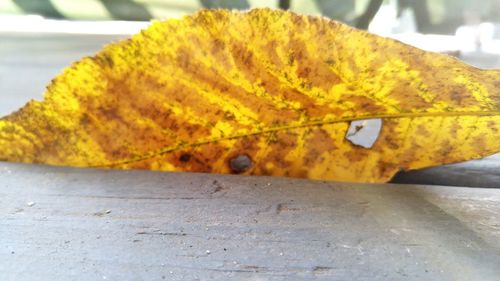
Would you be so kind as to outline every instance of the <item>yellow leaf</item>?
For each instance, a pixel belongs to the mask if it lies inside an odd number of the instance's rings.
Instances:
[[[49,85],[43,102],[32,101],[18,111],[0,120],[0,160],[86,167],[137,168],[170,171],[185,171],[284,176],[359,182],[386,182],[400,169],[414,169],[482,157],[500,151],[500,72],[475,69],[447,56],[423,51],[389,39],[379,37],[321,17],[302,16],[289,12],[259,9],[246,12],[218,10],[203,11],[179,20],[158,21],[132,38],[106,47],[93,57],[86,57],[68,68]],[[347,134],[351,121],[382,118],[380,133],[373,146],[362,147],[347,139],[363,130],[365,122],[361,122]]]

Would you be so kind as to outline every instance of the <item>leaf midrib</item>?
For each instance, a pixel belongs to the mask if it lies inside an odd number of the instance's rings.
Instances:
[[[229,136],[215,138],[211,138],[191,143],[186,143],[184,142],[158,150],[159,151],[149,152],[133,158],[121,160],[120,161],[97,165],[92,165],[89,167],[97,168],[101,168],[133,163],[150,159],[154,157],[188,147],[194,147],[214,143],[225,140],[235,139],[269,133],[296,129],[300,128],[313,127],[337,123],[357,121],[358,120],[381,119],[409,118],[442,117],[484,116],[500,116],[500,111],[458,111],[454,112],[450,111],[444,112],[409,112],[378,114],[342,117],[329,120],[318,120],[297,124],[285,125],[268,128],[262,130],[240,134],[236,134]]]

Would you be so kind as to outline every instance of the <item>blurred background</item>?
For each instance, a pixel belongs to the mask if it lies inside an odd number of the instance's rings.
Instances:
[[[500,0],[483,0],[479,1],[461,0],[319,0],[289,0],[283,1],[247,0],[154,0],[8,0],[1,0],[0,5],[0,13],[4,15],[38,15],[49,19],[98,20],[147,21],[154,18],[159,19],[184,15],[201,8],[218,8],[247,9],[262,6],[287,9],[308,14],[319,14],[367,29],[371,19],[378,13],[380,14],[376,23],[378,29],[382,23],[386,30],[414,29],[427,33],[454,34],[458,26],[466,24],[477,24],[483,21],[492,23],[500,17]],[[413,18],[414,23],[409,23],[407,18]]]
[[[163,19],[171,17],[178,17],[195,11],[202,8],[214,8],[247,9],[258,7],[267,7],[287,9],[306,14],[323,15],[365,29],[369,28],[383,33],[416,31],[426,33],[446,34],[451,35],[456,33],[458,27],[465,25],[477,25],[483,22],[497,22],[500,17],[500,0],[483,0],[479,1],[461,0],[312,0],[217,0],[76,0],[0,0],[0,15],[12,19],[22,19],[18,16],[29,15],[51,19],[104,21],[108,20],[131,21],[148,21],[152,19]],[[5,23],[1,29],[6,29]]]
[[[24,105],[29,99],[41,99],[46,85],[65,67],[84,56],[94,54],[105,44],[127,37],[146,27],[152,19],[163,19],[181,17],[203,8],[249,9],[259,7],[280,8],[311,15],[322,15],[377,34],[394,38],[426,50],[450,54],[472,65],[482,68],[500,68],[500,0],[316,0],[172,0],[0,0],[0,116],[5,115]],[[483,176],[486,168],[492,171],[491,186],[497,185],[499,176],[496,172],[500,167],[500,154],[479,162],[471,162]],[[455,183],[462,185],[465,181],[478,180],[468,186],[481,184],[485,186],[483,177],[460,176],[461,172],[454,175]],[[410,182],[417,182],[425,178],[418,174]],[[451,177],[444,175],[442,183],[449,183]],[[465,167],[470,170],[471,165]]]

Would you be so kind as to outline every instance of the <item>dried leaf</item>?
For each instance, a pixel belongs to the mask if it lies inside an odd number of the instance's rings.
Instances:
[[[94,57],[86,57],[69,67],[49,85],[43,102],[32,101],[18,111],[0,120],[0,159],[9,161],[90,167],[135,168],[170,171],[186,171],[303,177],[361,182],[386,182],[400,169],[414,169],[482,157],[500,151],[500,72],[475,69],[447,56],[423,51],[392,40],[379,37],[324,18],[303,16],[288,12],[259,9],[246,12],[220,10],[204,11],[182,19],[157,22],[131,39],[107,46]],[[370,148],[353,144],[346,137],[351,120],[383,119],[380,135]],[[364,129],[361,124],[348,136]]]

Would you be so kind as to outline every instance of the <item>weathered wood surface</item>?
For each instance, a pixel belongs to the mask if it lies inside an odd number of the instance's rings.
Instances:
[[[500,154],[496,154],[479,160],[473,160],[461,163],[453,164],[406,172],[402,172],[396,175],[392,182],[397,183],[427,184],[432,185],[443,185],[452,186],[475,187],[500,188]]]
[[[393,185],[375,185],[343,184],[281,178],[229,176],[177,173],[162,173],[142,171],[103,171],[87,169],[74,169],[0,163],[0,280],[307,280],[497,280],[500,275],[500,190]]]

